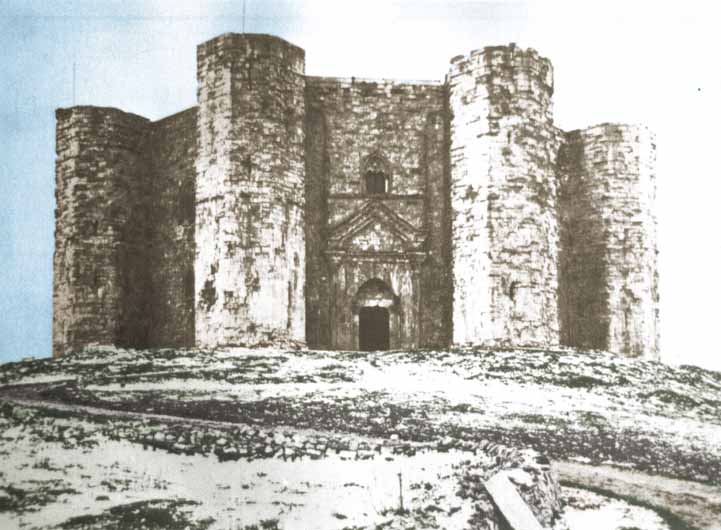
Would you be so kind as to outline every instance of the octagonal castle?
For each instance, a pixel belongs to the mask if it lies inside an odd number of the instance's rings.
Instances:
[[[197,47],[198,105],[156,122],[112,108],[81,106],[57,110],[56,210],[53,339],[55,357],[94,343],[134,347],[200,347],[304,344],[314,349],[394,349],[473,344],[516,346],[570,346],[655,358],[658,354],[658,315],[654,137],[646,127],[611,123],[565,133],[552,125],[552,64],[534,51],[510,46],[487,47],[453,59],[445,82],[413,82],[305,76],[303,50],[277,37],[252,34],[224,34]]]

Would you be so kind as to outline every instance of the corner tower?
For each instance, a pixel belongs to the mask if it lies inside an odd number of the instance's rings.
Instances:
[[[303,292],[305,282],[304,199],[305,170],[304,153],[304,50],[276,37],[252,34],[224,34],[198,46],[198,119],[199,141],[196,161],[195,292],[195,330],[197,346],[278,344],[290,341],[303,342],[305,333],[305,306]]]
[[[56,111],[56,194],[53,300],[53,356],[81,349],[88,344],[112,344],[143,348],[148,330],[147,308],[148,277],[145,273],[147,266],[147,228],[148,164],[143,151],[150,123],[144,118],[112,108],[79,106]]]
[[[655,137],[648,128],[636,125],[602,124],[567,133],[559,155],[559,200],[561,243],[559,278],[560,282],[561,338],[563,344],[585,349],[600,349],[635,357],[658,358],[659,348],[658,315],[658,285],[655,204]]]
[[[560,135],[552,125],[551,110],[553,78],[551,63],[532,50],[522,50],[513,45],[485,48],[453,59],[448,79],[450,118],[450,169],[451,175],[453,310],[453,344],[484,343],[523,345],[559,343],[557,282],[558,233],[555,165]]]

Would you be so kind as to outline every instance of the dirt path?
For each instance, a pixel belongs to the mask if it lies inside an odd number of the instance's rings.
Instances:
[[[597,490],[658,509],[671,514],[691,528],[701,530],[721,530],[721,488],[688,481],[674,479],[606,466],[595,466],[570,462],[554,462],[554,467],[562,484],[572,485]]]

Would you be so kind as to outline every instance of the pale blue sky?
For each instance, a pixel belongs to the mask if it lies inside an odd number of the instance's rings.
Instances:
[[[717,335],[721,296],[719,214],[718,131],[721,122],[718,13],[713,2],[533,2],[337,1],[247,0],[245,30],[276,34],[306,49],[306,73],[317,75],[442,79],[451,57],[486,45],[514,43],[535,48],[554,63],[556,124],[568,130],[607,121],[641,122],[650,126],[658,136],[658,197],[662,314],[662,354],[665,360],[721,368]],[[76,66],[75,103],[118,107],[155,120],[195,104],[195,46],[224,31],[242,31],[242,0],[200,2],[176,1],[64,1],[0,0],[0,132],[3,140],[0,169],[0,362],[50,354],[54,186],[54,109],[73,105],[73,62]]]

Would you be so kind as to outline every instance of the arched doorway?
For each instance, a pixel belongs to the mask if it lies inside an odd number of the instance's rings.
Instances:
[[[356,344],[359,350],[366,351],[387,350],[391,348],[393,342],[392,338],[394,330],[397,326],[397,316],[399,304],[398,298],[386,283],[378,279],[371,279],[364,283],[359,289],[353,301],[353,310],[356,326]]]

